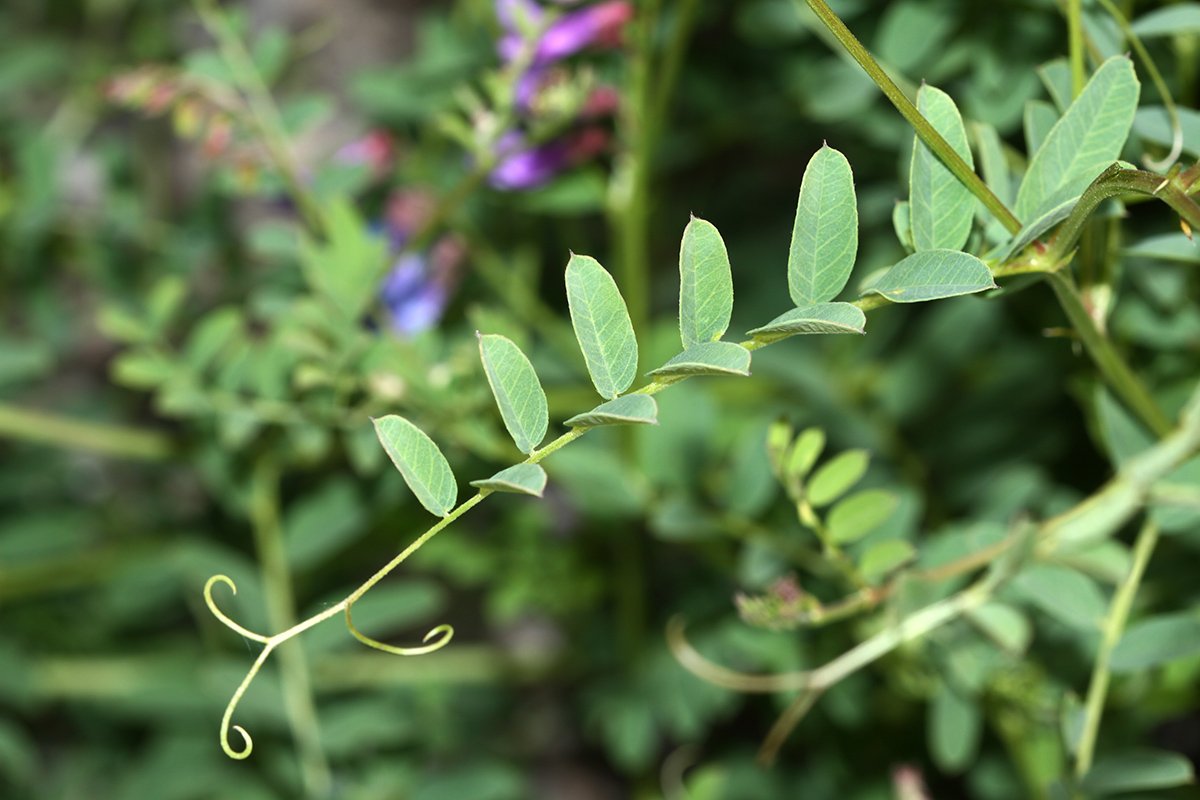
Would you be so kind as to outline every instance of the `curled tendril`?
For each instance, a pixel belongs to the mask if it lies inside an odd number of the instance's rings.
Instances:
[[[231,725],[231,720],[238,703],[265,661],[275,646],[275,642],[268,642],[235,692],[226,708],[222,720],[220,732],[220,743],[223,750],[230,758],[241,760],[249,757],[253,749],[253,743],[252,739],[245,729],[238,725]],[[240,751],[234,750],[229,741],[229,731],[231,727],[241,735],[245,745],[244,749]]]
[[[351,634],[361,642],[373,648],[397,655],[410,656],[427,654],[442,648],[452,639],[454,632],[453,627],[448,624],[439,625],[428,632],[422,640],[427,643],[432,638],[441,634],[441,638],[431,643],[416,647],[398,647],[386,644],[373,639],[360,632],[352,622],[351,613],[352,602],[346,605],[345,612],[346,624]]]
[[[222,574],[217,574],[208,579],[203,590],[205,602],[211,612],[224,624],[231,629],[246,637],[265,644],[270,643],[270,638],[252,632],[236,623],[222,612],[216,605],[212,595],[212,587],[219,582],[227,584],[236,596],[237,590],[233,580]]]

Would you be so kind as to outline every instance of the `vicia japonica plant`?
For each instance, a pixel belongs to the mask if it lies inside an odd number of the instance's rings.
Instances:
[[[253,25],[259,6],[193,0],[208,48],[116,73],[94,97],[168,121],[197,197],[172,220],[173,192],[149,192],[139,217],[119,189],[143,168],[137,147],[111,143],[113,200],[45,231],[46,141],[73,153],[92,102],[70,99],[13,159],[0,124],[0,303],[15,322],[65,340],[75,301],[51,304],[40,260],[60,258],[106,287],[96,320],[119,394],[95,405],[164,421],[161,432],[91,425],[0,406],[0,434],[191,467],[163,470],[130,513],[102,510],[111,527],[203,528],[153,549],[120,539],[93,562],[23,566],[54,521],[8,525],[9,512],[50,482],[0,452],[0,599],[96,581],[105,590],[88,599],[114,621],[61,640],[97,644],[99,668],[41,642],[24,652],[38,697],[113,701],[159,674],[105,644],[119,632],[136,648],[166,585],[182,586],[221,671],[184,676],[217,733],[166,713],[160,750],[128,735],[149,776],[120,782],[120,798],[226,796],[228,784],[168,786],[177,752],[210,756],[232,785],[261,768],[261,795],[486,800],[570,796],[554,776],[589,774],[591,794],[677,800],[867,797],[1071,800],[1176,788],[1192,782],[1200,644],[1195,567],[1200,537],[1200,313],[1197,309],[1200,162],[1200,113],[1174,102],[1200,89],[1200,9],[1183,2],[1138,15],[1142,4],[1107,0],[952,5],[933,0],[736,0],[461,0],[414,27],[412,62],[358,76],[344,95],[290,94],[327,34],[320,26],[295,35]],[[50,604],[0,625],[0,704],[19,682],[12,641],[63,615]],[[22,351],[0,328],[0,390],[50,357]],[[0,8],[0,97],[43,56],[10,62]],[[0,782],[23,746],[0,715]],[[296,749],[296,776],[279,767],[272,713]],[[90,461],[68,466],[76,496],[97,494]],[[197,662],[191,643],[170,665]],[[90,351],[61,347],[64,364]]]

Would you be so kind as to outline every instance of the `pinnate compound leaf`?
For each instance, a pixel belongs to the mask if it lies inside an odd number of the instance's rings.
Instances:
[[[1200,653],[1200,615],[1193,611],[1160,615],[1141,620],[1129,626],[1113,651],[1111,665],[1113,672],[1134,672]]]
[[[636,374],[638,354],[637,342],[626,305],[611,275],[594,258],[572,254],[566,269],[566,286],[571,320],[594,385],[603,398],[612,399],[629,388]]]
[[[917,136],[914,146],[910,174],[910,193],[912,237],[917,252],[938,249],[958,250],[966,243],[974,219],[975,205],[970,191]],[[959,155],[974,169],[974,164],[962,119],[954,102],[947,94],[932,86],[923,85],[917,94],[918,109]]]
[[[837,499],[857,483],[865,474],[869,461],[869,454],[866,450],[856,449],[841,453],[817,470],[807,488],[806,496],[810,504],[816,507],[826,505]]]
[[[435,515],[447,516],[454,507],[457,496],[457,486],[449,464],[435,443],[423,432],[409,421],[397,415],[390,415],[372,420],[378,437],[388,455],[399,470],[410,489],[425,508]]]
[[[481,356],[487,377],[506,427],[521,452],[530,453],[544,438],[548,425],[548,410],[546,397],[534,370],[528,359],[512,341],[503,336],[478,334]]]
[[[657,424],[657,404],[652,396],[644,394],[629,394],[602,404],[591,410],[568,419],[565,423],[568,427],[593,427],[632,424]]]
[[[1018,193],[1014,211],[1019,220],[1027,222],[1054,198],[1064,199],[1080,194],[1100,172],[1118,159],[1132,124],[1139,96],[1139,86],[1131,60],[1119,56],[1108,59],[1092,77],[1083,91],[1053,128],[1031,161]]]
[[[804,173],[798,202],[788,263],[789,291],[797,307],[829,301],[843,289],[854,264],[858,243],[858,217],[852,171],[844,155],[825,145],[813,156]]]
[[[507,468],[487,479],[471,481],[471,485],[482,489],[531,495],[541,497],[547,481],[547,476],[543,468],[536,464],[520,463]]]
[[[708,342],[693,346],[670,360],[660,368],[651,371],[647,374],[653,376],[727,375],[748,376],[751,357],[750,351],[738,344],[726,342]]]
[[[725,333],[730,321],[733,302],[733,287],[729,259],[723,239],[715,226],[704,220],[692,217],[683,234],[679,259],[681,280],[680,293],[680,326],[682,343],[685,349],[704,342],[716,341]]]
[[[933,300],[978,292],[997,287],[985,262],[974,256],[957,250],[926,250],[907,257],[892,267],[871,286],[867,293],[877,293],[894,302],[903,303]]]
[[[794,309],[779,316],[766,325],[752,330],[747,333],[760,341],[771,342],[799,334],[865,333],[865,315],[861,309],[849,303],[834,302],[817,304]]]
[[[973,698],[963,696],[943,683],[930,702],[927,720],[927,731],[930,754],[937,767],[947,774],[958,774],[971,765],[977,753],[983,728],[983,718],[978,705]]]
[[[1195,778],[1191,762],[1184,756],[1178,753],[1158,750],[1143,749],[1128,751],[1098,759],[1081,781],[1081,788],[1088,796],[1100,797],[1129,792],[1168,788],[1193,783]]]
[[[895,510],[900,499],[890,491],[874,489],[861,491],[843,498],[833,506],[826,521],[826,525],[831,539],[837,544],[848,544],[859,540],[871,532],[888,519]]]
[[[892,572],[915,558],[917,554],[912,544],[905,539],[887,539],[870,546],[860,559],[858,566],[863,578],[869,583],[877,585]]]

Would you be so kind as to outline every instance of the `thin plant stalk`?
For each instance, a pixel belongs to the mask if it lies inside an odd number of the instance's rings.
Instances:
[[[290,570],[287,561],[279,510],[279,490],[280,474],[273,458],[264,455],[255,466],[251,489],[251,509],[255,542],[261,567],[268,619],[273,628],[285,629],[295,625],[295,607]],[[318,720],[306,656],[301,641],[280,642],[280,678],[287,715],[300,752],[301,770],[307,794],[311,797],[327,797],[332,786],[330,769],[322,747]],[[259,665],[276,645],[269,643],[260,656]]]
[[[924,117],[840,19],[823,0],[804,0],[809,7],[878,86],[914,129],[917,135],[941,160],[945,165],[1004,226],[1011,233],[1016,233],[1022,227],[1020,222],[986,185],[957,152]]]
[[[1072,99],[1078,98],[1085,86],[1087,78],[1086,74],[1081,0],[1066,0],[1066,12],[1068,27],[1068,46],[1071,83]]]
[[[176,450],[176,444],[172,438],[159,432],[119,425],[80,420],[0,403],[0,435],[31,442],[41,443],[68,449],[82,450],[115,457],[151,461],[161,461],[170,458]]]
[[[1134,546],[1133,561],[1128,574],[1113,597],[1105,622],[1103,637],[1093,670],[1085,703],[1085,714],[1076,753],[1075,776],[1080,780],[1092,766],[1095,747],[1111,674],[1111,660],[1113,652],[1123,634],[1130,610],[1146,568],[1159,538],[1159,528],[1153,520],[1147,520],[1140,530]]]

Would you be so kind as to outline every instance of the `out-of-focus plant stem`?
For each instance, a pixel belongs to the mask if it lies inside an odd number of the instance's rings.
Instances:
[[[231,72],[239,90],[244,94],[256,134],[269,154],[306,224],[315,235],[324,236],[329,227],[317,200],[303,180],[291,152],[280,115],[270,91],[246,47],[230,25],[227,18],[214,0],[194,0],[194,5],[205,27],[215,40],[222,57]]]
[[[169,436],[156,432],[124,426],[78,420],[0,403],[0,436],[52,445],[68,449],[83,450],[110,456],[140,460],[158,461],[170,458],[175,450],[175,443]]]
[[[1078,98],[1082,92],[1086,83],[1085,58],[1081,0],[1067,0],[1066,7],[1066,12],[1068,27],[1068,45],[1071,79],[1072,99]]]
[[[1134,546],[1133,561],[1128,574],[1113,597],[1105,622],[1102,642],[1093,669],[1085,704],[1085,715],[1076,753],[1075,777],[1081,779],[1091,767],[1110,677],[1110,667],[1112,654],[1124,631],[1131,607],[1147,565],[1158,540],[1159,530],[1155,522],[1148,520],[1143,524]]]
[[[271,456],[263,456],[256,464],[252,478],[251,495],[252,526],[261,569],[268,616],[271,626],[276,629],[288,629],[295,625],[295,605],[290,572],[284,547],[279,505],[279,489],[280,477],[277,464]],[[306,656],[301,641],[280,642],[280,667],[281,685],[290,725],[300,752],[301,768],[307,796],[317,798],[328,797],[332,786],[330,770],[321,744],[319,727]]]

